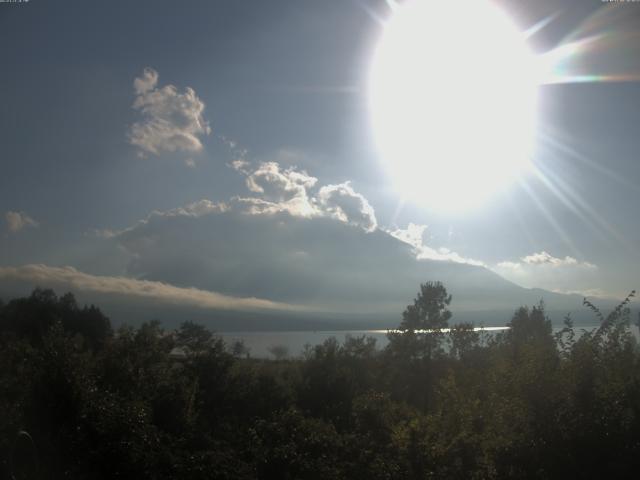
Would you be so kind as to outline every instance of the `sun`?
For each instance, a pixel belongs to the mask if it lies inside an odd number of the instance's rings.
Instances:
[[[369,96],[373,127],[378,148],[395,186],[404,198],[437,211],[466,211],[481,204],[495,193],[512,183],[530,164],[535,126],[537,86],[534,56],[526,44],[524,36],[501,10],[487,0],[447,1],[410,0],[394,8],[393,15],[386,25],[376,50],[370,74]]]

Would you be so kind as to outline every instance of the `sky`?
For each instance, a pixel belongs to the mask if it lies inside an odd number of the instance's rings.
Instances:
[[[553,60],[553,73],[539,86],[531,172],[474,209],[453,212],[408,198],[389,173],[395,159],[383,158],[371,118],[370,73],[376,49],[397,4],[380,0],[165,1],[97,2],[31,0],[19,3],[0,3],[1,66],[0,85],[0,291],[39,285],[195,305],[202,308],[288,310],[355,310],[405,302],[418,286],[399,298],[383,294],[404,275],[413,282],[436,263],[482,267],[520,286],[581,295],[622,297],[640,284],[640,225],[636,219],[640,197],[640,82],[640,4],[583,0],[503,1],[497,2],[521,32],[529,31],[527,43],[534,55]],[[447,182],[428,169],[416,166],[416,182],[443,187],[441,204],[447,204]],[[484,72],[471,70],[465,82],[480,83]],[[466,18],[462,1],[458,18],[448,18],[452,29]],[[431,66],[418,49],[412,62]],[[424,129],[424,144],[435,141],[435,132]],[[458,131],[454,140],[464,144],[468,132]],[[487,158],[472,158],[481,167]]]

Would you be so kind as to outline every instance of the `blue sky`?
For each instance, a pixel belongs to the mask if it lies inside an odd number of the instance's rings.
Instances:
[[[540,86],[538,122],[557,144],[537,141],[533,161],[547,180],[529,176],[526,189],[516,185],[473,212],[448,213],[406,201],[391,181],[376,146],[370,118],[367,82],[375,45],[392,10],[385,1],[349,0],[198,1],[176,2],[48,2],[33,0],[26,3],[0,5],[0,37],[2,44],[0,135],[2,170],[0,177],[0,280],[82,287],[97,279],[124,278],[224,295],[299,305],[329,303],[340,296],[334,293],[321,300],[282,294],[303,267],[283,255],[302,257],[316,251],[313,268],[349,284],[349,274],[329,260],[361,248],[371,254],[358,265],[396,260],[386,240],[371,240],[377,233],[402,242],[419,263],[425,259],[481,265],[523,286],[600,295],[621,295],[640,286],[640,227],[636,219],[640,197],[639,126],[640,122],[640,85],[636,81],[571,83]],[[604,8],[600,1],[498,2],[523,31],[546,18],[552,21],[529,39],[537,54],[550,50]],[[599,59],[580,58],[580,68],[640,70],[637,55],[640,6],[631,3],[614,6],[624,10],[625,22],[608,24],[608,32],[619,30],[620,40],[606,50],[611,66]],[[312,248],[335,225],[360,230],[367,235],[326,235],[338,243]],[[258,280],[282,284],[282,289],[253,289]],[[271,228],[279,222],[291,229],[290,236],[275,235]],[[236,248],[241,232],[252,237],[252,244]],[[222,276],[246,272],[229,284]],[[242,262],[255,249],[250,269]],[[63,283],[56,268],[67,268]]]

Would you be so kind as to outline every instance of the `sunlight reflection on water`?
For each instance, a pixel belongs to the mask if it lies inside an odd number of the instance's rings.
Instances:
[[[296,356],[302,353],[306,345],[316,346],[333,336],[342,344],[347,336],[358,337],[364,336],[375,338],[377,348],[384,348],[388,343],[387,332],[396,330],[376,329],[371,330],[325,331],[259,331],[237,332],[219,332],[223,339],[228,343],[240,340],[248,347],[251,357],[258,358],[267,358],[272,357],[269,350],[272,346],[284,346],[289,356]],[[490,335],[509,329],[503,325],[502,327],[495,327],[473,328],[478,332],[484,332]],[[576,336],[580,334],[581,328],[576,328]],[[583,327],[589,329],[595,328],[595,326]],[[446,333],[451,329],[442,329]],[[562,328],[554,328],[554,332]]]
[[[288,357],[294,357],[300,355],[304,350],[306,345],[314,346],[321,344],[329,338],[334,337],[342,344],[347,336],[356,337],[365,336],[375,338],[378,350],[388,345],[387,332],[397,330],[376,329],[366,330],[301,331],[259,331],[237,332],[219,332],[220,336],[229,344],[240,339],[249,350],[250,356],[254,358],[273,358],[270,349],[275,346],[284,347]],[[484,332],[489,336],[510,329],[504,325],[499,327],[483,327],[473,328],[477,332]],[[576,326],[574,330],[577,339],[586,331],[590,331],[598,327],[596,325],[589,325],[585,326]],[[640,341],[639,329],[635,326],[630,328],[636,339]],[[560,326],[554,326],[553,333],[559,332],[564,327]],[[452,329],[442,329],[446,333]]]

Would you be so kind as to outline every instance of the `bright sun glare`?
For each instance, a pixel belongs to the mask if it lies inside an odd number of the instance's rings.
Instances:
[[[437,211],[466,210],[479,205],[492,194],[508,185],[528,168],[533,142],[537,86],[534,57],[525,43],[525,37],[502,11],[487,0],[457,1],[431,1],[410,0],[396,7],[375,53],[370,80],[370,96],[373,125],[378,146],[395,186],[405,198]]]

